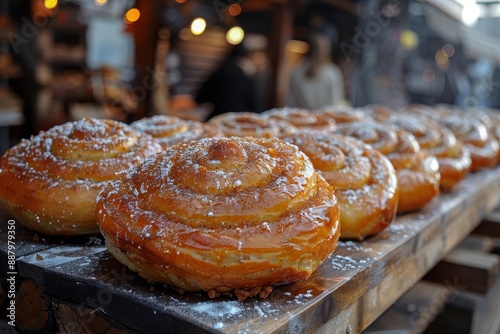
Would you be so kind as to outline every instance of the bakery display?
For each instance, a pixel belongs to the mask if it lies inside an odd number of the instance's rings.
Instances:
[[[248,136],[262,138],[268,138],[277,137],[295,132],[295,127],[286,122],[271,119],[256,113],[248,112],[236,112],[232,113],[227,113],[216,116],[207,121],[209,125],[214,126],[226,136],[229,137],[235,136],[240,137],[246,137]]]
[[[276,108],[263,112],[262,116],[291,124],[299,130],[304,131],[331,131],[335,130],[336,126],[333,118],[324,116],[320,113],[315,113],[309,110],[294,108]]]
[[[295,147],[278,139],[246,138],[211,138],[175,145],[148,159],[141,166],[131,169],[120,179],[110,184],[100,193],[96,207],[96,218],[109,250],[119,261],[149,280],[163,282],[187,291],[207,291],[210,297],[231,293],[242,299],[258,295],[263,298],[269,294],[272,286],[306,279],[334,251],[339,235],[339,207],[333,188],[316,172],[309,158]]]
[[[471,166],[471,159],[469,151],[455,136],[450,130],[427,118],[411,115],[401,113],[389,118],[388,122],[408,131],[416,138],[421,148],[438,159],[439,167],[439,172],[441,176],[440,183],[441,190],[450,190],[464,178],[470,172]]]
[[[356,239],[360,240],[384,230],[395,219],[398,200],[397,182],[395,170],[388,159],[381,153],[356,139],[333,134],[309,133],[305,132],[291,137],[287,137],[282,140],[298,146],[311,160],[317,171],[335,188],[340,207],[341,239]]]
[[[56,126],[29,139],[21,142],[7,151],[0,159],[0,201],[15,218],[35,231],[48,234],[63,235],[86,234],[99,232],[94,216],[95,201],[98,194],[110,180],[118,178],[120,173],[143,162],[146,157],[162,150],[150,135],[135,132],[128,125],[115,121],[86,118],[79,121]]]
[[[134,122],[129,125],[137,131],[147,133],[153,136],[156,140],[164,149],[172,145],[179,143],[197,139],[213,137],[221,137],[224,135],[217,128],[198,121],[184,120],[174,116],[160,115],[156,115],[149,118],[145,118]]]
[[[414,136],[405,130],[399,129],[393,126],[372,121],[360,121],[356,122],[348,123],[339,126],[336,133],[356,138],[370,145],[375,149],[387,156],[395,168],[398,180],[399,198],[398,213],[402,213],[419,210],[440,193],[439,186],[440,178],[438,161],[435,157],[421,150],[419,145]]]

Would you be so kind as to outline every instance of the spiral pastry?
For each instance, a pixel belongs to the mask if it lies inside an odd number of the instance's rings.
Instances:
[[[95,233],[99,230],[94,217],[95,200],[98,194],[110,180],[118,178],[118,174],[140,164],[148,156],[162,150],[150,135],[137,133],[127,125],[115,121],[86,118],[81,121],[63,124],[52,128],[20,143],[7,151],[0,161],[0,200],[11,214],[33,230],[48,234],[66,235]]]
[[[225,113],[214,117],[209,120],[208,124],[215,127],[228,137],[243,137],[270,138],[277,137],[295,132],[295,127],[285,122],[275,120],[264,117],[260,114],[249,112],[232,112],[230,113]]]
[[[392,126],[380,123],[367,121],[362,121],[340,125],[336,132],[340,134],[357,138],[370,145],[388,157],[395,169],[398,180],[399,198],[398,213],[401,213],[419,210],[440,193],[439,186],[440,181],[439,166],[436,157],[433,156],[421,150],[419,145],[414,136],[405,130],[396,128]]]
[[[374,120],[378,122],[383,122],[391,117],[395,112],[395,111],[384,105],[378,104],[373,104],[371,105],[367,105],[359,109],[358,110],[364,114],[366,119],[367,118]]]
[[[324,177],[327,182],[335,188],[340,207],[341,239],[356,239],[361,240],[368,236],[373,235],[385,229],[393,220],[396,214],[398,199],[396,173],[390,162],[384,155],[356,139],[339,135],[308,132],[285,138],[283,140],[298,146],[311,160],[318,173]]]
[[[499,145],[497,139],[490,133],[485,125],[479,120],[465,113],[455,113],[451,114],[443,115],[440,118],[440,123],[450,129],[459,140],[464,143],[467,148],[470,152],[472,162],[471,167],[471,171],[476,171],[485,168],[490,168],[496,166],[498,162],[499,152]]]
[[[339,214],[338,203],[332,188],[314,169],[309,159],[294,146],[275,139],[230,137],[203,139],[173,146],[149,159],[142,165],[129,171],[123,179],[116,181],[101,193],[96,206],[96,216],[110,252],[121,262],[147,279],[167,283],[184,290],[192,291],[205,290],[212,297],[225,293],[234,293],[241,299],[258,294],[263,298],[269,293],[271,286],[305,279],[334,251],[339,235]]]
[[[450,190],[458,183],[469,173],[471,166],[471,159],[469,151],[462,143],[458,141],[453,133],[448,129],[428,119],[421,117],[410,115],[397,115],[390,118],[388,122],[404,129],[414,135],[419,144],[421,149],[437,157],[439,165],[439,171],[441,176],[440,183],[440,187],[444,190]]]
[[[212,126],[209,126],[201,122],[184,120],[173,116],[160,115],[156,115],[152,117],[139,120],[131,124],[131,127],[138,131],[151,134],[164,149],[172,145],[182,142],[204,138],[215,137],[221,137],[223,136],[222,132]]]
[[[365,114],[358,110],[353,108],[328,107],[315,112],[319,114],[324,118],[331,119],[337,124],[347,123],[364,120],[366,118]]]
[[[263,116],[280,121],[283,121],[292,125],[299,130],[326,131],[332,131],[336,129],[335,121],[331,118],[325,117],[320,113],[313,112],[309,110],[294,108],[282,108],[278,109],[271,109],[262,113]]]

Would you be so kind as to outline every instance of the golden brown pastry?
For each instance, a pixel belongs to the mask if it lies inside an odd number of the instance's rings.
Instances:
[[[378,104],[371,104],[358,109],[361,112],[365,115],[365,118],[368,118],[374,120],[378,122],[383,122],[391,117],[395,112],[395,111],[384,105]]]
[[[375,148],[388,157],[395,169],[398,180],[399,198],[398,213],[401,213],[419,210],[440,193],[439,184],[440,180],[439,167],[436,157],[433,156],[421,150],[419,145],[413,135],[406,131],[389,125],[376,122],[364,121],[343,124],[339,126],[335,133],[341,134],[359,139]]]
[[[204,138],[215,137],[222,137],[223,133],[213,126],[210,126],[204,123],[196,121],[184,120],[174,116],[156,115],[149,118],[145,118],[137,121],[131,124],[131,127],[138,131],[151,134],[164,149],[172,145],[182,142]]]
[[[230,113],[225,113],[214,117],[209,120],[208,124],[214,126],[226,136],[229,137],[235,136],[240,137],[245,137],[249,136],[259,138],[271,138],[280,136],[295,132],[295,127],[286,122],[270,119],[259,114],[251,112],[232,112]]]
[[[339,135],[307,132],[284,138],[283,140],[298,146],[311,160],[318,173],[324,177],[326,181],[335,188],[340,207],[341,239],[356,239],[361,240],[368,236],[378,233],[386,228],[393,220],[396,214],[398,199],[396,172],[389,160],[378,151],[356,139]]]
[[[325,118],[330,118],[334,120],[336,124],[349,123],[351,122],[364,120],[367,116],[359,110],[349,107],[329,107],[321,110],[315,111],[320,114]]]
[[[438,158],[439,170],[441,176],[440,183],[441,190],[450,190],[458,183],[469,173],[471,166],[471,159],[469,151],[462,143],[458,141],[453,133],[448,129],[436,123],[429,119],[425,119],[421,116],[399,114],[390,118],[388,122],[406,130],[413,134],[422,149]]]
[[[499,145],[497,139],[492,135],[481,121],[466,113],[454,112],[456,113],[444,113],[439,116],[440,123],[450,129],[461,142],[463,142],[470,152],[472,162],[471,167],[471,171],[476,171],[485,168],[490,168],[496,166],[498,162],[499,152]]]
[[[119,173],[139,164],[148,156],[161,151],[160,145],[156,143],[152,137],[146,134],[137,133],[127,125],[115,121],[86,118],[80,121],[68,123],[52,128],[20,143],[7,151],[0,161],[0,200],[11,214],[33,230],[48,234],[66,235],[95,233],[99,231],[94,216],[95,202],[98,194],[110,180],[118,178]]]
[[[124,178],[110,185],[100,194],[96,208],[96,216],[110,252],[121,262],[147,279],[167,283],[184,290],[192,291],[205,290],[212,298],[222,293],[234,293],[241,299],[251,296],[267,297],[271,286],[306,279],[335,249],[340,230],[338,203],[332,188],[314,169],[309,159],[294,146],[276,139],[230,137],[203,139],[173,146],[149,159],[142,165],[129,171]]]
[[[319,113],[304,109],[294,108],[279,108],[266,111],[261,115],[268,118],[286,122],[292,125],[302,131],[306,130],[319,131],[333,131],[336,127],[334,119],[330,117],[326,117]]]

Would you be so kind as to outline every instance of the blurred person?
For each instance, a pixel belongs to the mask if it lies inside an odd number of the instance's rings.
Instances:
[[[202,85],[195,98],[197,103],[211,103],[213,108],[208,118],[227,112],[239,112],[254,111],[256,107],[256,91],[255,82],[253,76],[256,68],[248,56],[248,51],[242,42],[232,48],[227,58],[223,63]]]
[[[339,105],[345,103],[344,90],[344,82],[342,73],[339,67],[334,64],[331,60],[331,50],[332,46],[329,38],[325,34],[317,33],[313,33],[308,40],[309,50],[301,64],[292,72],[288,99],[287,104],[292,107],[303,108],[313,110],[326,106]]]

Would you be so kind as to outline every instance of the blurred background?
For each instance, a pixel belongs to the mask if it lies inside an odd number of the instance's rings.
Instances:
[[[500,19],[500,3],[495,0],[174,0],[0,0],[0,153],[16,141],[57,124],[87,116],[111,118],[127,122],[156,114],[168,114],[187,119],[206,120],[212,106],[196,98],[203,84],[228,60],[227,55],[239,45],[244,46],[245,72],[254,84],[253,111],[260,112],[270,108],[288,105],[291,74],[310,51],[309,35],[316,31],[328,37],[330,60],[340,71],[343,79],[339,82],[342,99],[338,105],[362,106],[373,103],[381,103],[396,108],[412,103],[434,104],[443,103],[465,106],[500,107]]]

